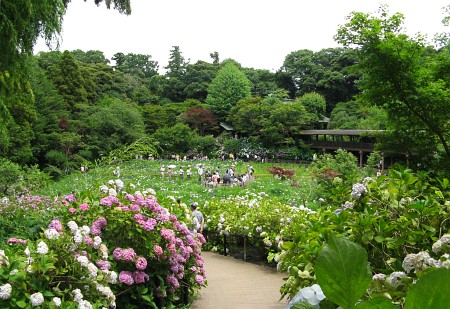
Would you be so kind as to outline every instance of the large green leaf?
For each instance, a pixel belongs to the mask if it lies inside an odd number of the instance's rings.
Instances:
[[[407,294],[405,309],[432,309],[445,309],[450,307],[450,269],[438,269],[427,274],[419,279],[417,283],[411,287]]]
[[[378,297],[365,302],[359,303],[356,307],[356,309],[395,309],[399,308],[392,304],[389,300],[385,298]]]
[[[332,236],[329,242],[319,253],[316,262],[315,269],[317,280],[327,298],[345,309],[354,308],[356,303],[365,292],[371,281],[371,275],[368,262],[368,257],[366,251],[359,245],[343,238],[336,238]]]

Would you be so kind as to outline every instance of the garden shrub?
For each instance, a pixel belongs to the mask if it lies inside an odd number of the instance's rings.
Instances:
[[[94,307],[140,308],[144,307],[161,308],[181,307],[185,299],[206,283],[200,247],[205,240],[201,234],[195,235],[188,230],[187,226],[158,203],[153,190],[149,189],[132,195],[122,192],[125,186],[121,180],[115,180],[100,188],[105,195],[97,199],[98,193],[94,192],[78,200],[73,194],[66,196],[54,210],[52,220],[47,221],[46,230],[35,240],[26,240],[22,237],[7,240],[13,247],[0,246],[4,258],[8,263],[1,263],[0,286],[11,290],[7,297],[0,298],[0,306],[25,307],[30,302],[39,301],[49,308],[54,308],[54,296],[63,308],[76,308],[89,303]],[[44,253],[38,248],[46,248]]]
[[[369,261],[374,272],[385,274],[393,270],[398,270],[402,268],[402,261],[407,254],[427,249],[438,239],[442,231],[447,231],[449,225],[447,221],[449,204],[447,200],[450,193],[448,180],[432,183],[406,169],[401,170],[390,170],[388,176],[382,176],[375,178],[367,178],[360,183],[354,184],[346,202],[339,205],[331,205],[319,209],[306,220],[301,221],[295,220],[288,229],[284,230],[280,237],[291,237],[294,231],[292,241],[285,241],[281,252],[271,257],[280,263],[280,269],[289,273],[289,277],[286,283],[282,288],[282,293],[293,297],[301,287],[307,286],[314,282],[314,265],[319,251],[323,244],[328,241],[331,234],[342,235],[359,244],[367,251]]]

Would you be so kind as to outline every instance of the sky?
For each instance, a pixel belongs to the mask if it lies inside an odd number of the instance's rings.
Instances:
[[[405,17],[405,25],[409,35],[419,32],[430,35],[445,30],[442,25],[443,12],[442,7],[449,5],[450,0],[252,0],[131,0],[132,13],[128,16],[119,13],[115,10],[107,10],[103,2],[98,8],[92,0],[72,0],[64,18],[62,35],[59,50],[101,50],[109,60],[116,52],[151,55],[153,60],[158,61],[161,72],[168,61],[172,46],[179,46],[183,56],[192,63],[201,60],[211,62],[210,53],[217,51],[221,61],[230,57],[245,67],[275,71],[281,67],[286,56],[293,51],[308,49],[316,52],[324,48],[339,47],[333,38],[339,26],[346,22],[346,17],[353,11],[373,13],[383,4],[388,4],[390,13],[401,12]],[[35,52],[49,50],[41,39],[35,47]]]

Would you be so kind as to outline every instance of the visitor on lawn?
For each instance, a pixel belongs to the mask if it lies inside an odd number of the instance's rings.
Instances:
[[[198,204],[199,203],[195,202],[191,204],[190,207],[192,214],[192,219],[193,223],[192,232],[196,231],[197,232],[201,233],[203,232],[204,222],[204,217],[202,213],[198,210],[197,211]]]

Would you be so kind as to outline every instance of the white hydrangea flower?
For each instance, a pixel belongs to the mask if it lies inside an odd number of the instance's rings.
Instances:
[[[44,232],[44,236],[48,239],[55,239],[59,238],[60,235],[56,229],[46,229]]]
[[[81,309],[93,309],[93,307],[92,305],[89,301],[85,300],[81,300],[78,304],[78,308]]]
[[[108,258],[108,250],[106,246],[102,243],[99,248],[99,250],[102,254],[102,258],[105,260],[109,259]]]
[[[101,237],[97,236],[95,236],[94,239],[94,248],[97,249],[99,248],[102,243],[102,241]]]
[[[85,256],[79,256],[78,255],[77,260],[83,267],[87,267],[89,263],[89,259]]]
[[[78,230],[78,226],[77,223],[73,221],[69,221],[67,224],[67,225],[74,235]]]
[[[114,186],[115,185],[115,181],[113,180],[109,180],[108,183],[110,186]]]
[[[387,279],[387,281],[391,286],[395,288],[403,284],[402,278],[406,278],[408,276],[403,272],[394,272],[390,274],[390,275]]]
[[[9,260],[7,256],[6,255],[4,250],[0,250],[0,268],[4,263],[4,265],[9,266]]]
[[[57,297],[54,297],[52,300],[54,303],[56,307],[60,307],[61,303],[61,299]]]
[[[24,251],[25,254],[29,257],[30,257],[31,253],[28,246],[27,246],[25,250]]]
[[[115,189],[111,188],[109,188],[108,193],[109,197],[110,196],[116,197],[117,195],[117,191]]]
[[[77,231],[74,235],[73,237],[75,244],[79,244],[82,243],[83,239],[83,237],[80,231]]]
[[[310,287],[307,287],[300,290],[300,292],[307,301],[310,304],[314,306],[319,304],[325,297],[324,293],[322,292],[321,288],[318,284],[314,284]]]
[[[33,307],[39,306],[43,304],[44,302],[44,298],[42,293],[38,292],[36,293],[35,293],[30,296],[30,300]]]
[[[38,243],[37,249],[37,253],[42,254],[40,255],[44,255],[48,253],[49,249],[45,242],[42,241]]]
[[[73,300],[78,303],[83,300],[83,296],[80,289],[76,289],[72,291],[74,295],[74,296]]]
[[[372,276],[374,277],[371,279],[376,280],[384,280],[386,279],[386,275],[381,273],[379,273]]]
[[[107,194],[108,192],[108,188],[109,190],[108,186],[104,185],[102,185],[100,186],[100,190],[103,194]]]
[[[14,269],[10,272],[9,276],[10,274],[10,278],[11,277],[18,273],[18,269]]]
[[[89,272],[89,276],[92,278],[96,278],[97,276],[98,270],[97,266],[92,263],[89,263],[87,266]]]
[[[28,265],[26,271],[29,273],[34,273],[34,271],[32,265]]]
[[[0,299],[10,299],[11,297],[12,290],[12,286],[8,283],[7,284],[1,285],[0,288]]]
[[[90,233],[90,227],[86,225],[83,225],[80,230],[81,234],[84,235],[89,235]]]

